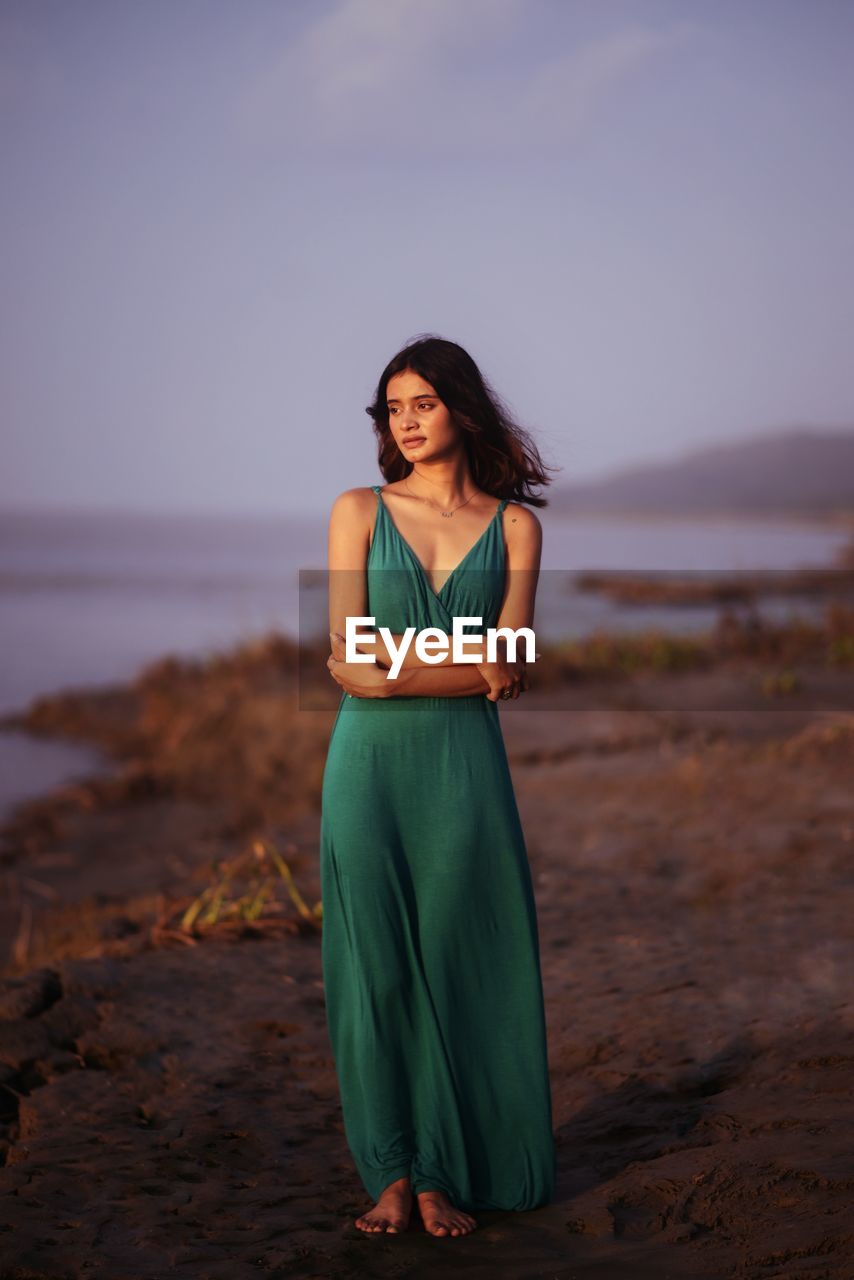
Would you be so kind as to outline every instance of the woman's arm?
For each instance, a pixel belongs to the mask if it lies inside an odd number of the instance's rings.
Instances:
[[[533,627],[535,603],[542,549],[542,526],[534,511],[519,503],[508,503],[504,513],[505,563],[505,582],[503,599],[496,626],[516,630]],[[447,652],[439,653],[440,661],[427,663],[417,655],[413,636],[401,664],[401,671],[412,669],[428,671],[460,665],[453,662],[451,634],[446,633],[448,638]],[[385,670],[392,666],[393,656],[377,630],[372,630],[375,640],[356,645],[358,653],[371,653]],[[392,634],[391,643],[398,650],[402,640],[402,635]],[[467,652],[474,652],[472,644],[467,646]],[[520,655],[518,662],[524,666],[525,660]],[[467,638],[474,639],[474,633],[468,633]]]
[[[507,627],[515,631],[525,628],[533,629],[536,596],[542,548],[542,526],[534,511],[520,504],[510,502],[504,512],[506,536],[505,579],[503,599],[496,624],[497,628]]]
[[[396,678],[392,678],[387,670],[376,663],[355,663],[346,661],[346,652],[343,640],[333,635],[331,641],[331,652],[327,665],[332,675],[345,691],[359,697],[380,698],[399,696],[469,696],[473,694],[488,694],[492,686],[487,678],[479,673],[486,664],[453,664],[434,667],[401,668]]]
[[[388,696],[436,696],[447,697],[481,695],[489,695],[490,685],[475,664],[451,664],[434,667],[402,668],[396,679],[387,681],[392,688]]]
[[[350,572],[330,572],[330,634],[333,649],[327,664],[333,677],[349,692],[361,697],[411,696],[467,696],[483,694],[494,701],[512,679],[513,697],[528,687],[524,659],[508,664],[499,645],[499,662],[453,664],[450,651],[438,664],[403,663],[396,679],[386,678],[392,658],[383,644],[389,662],[384,669],[379,653],[375,664],[347,663],[343,639],[336,639],[335,633],[345,634],[347,616],[365,616],[367,607],[366,565],[369,526],[365,522],[365,495],[372,491],[356,489],[344,492],[334,503],[329,530],[329,569]],[[542,536],[541,525],[533,512],[515,503],[506,507],[506,564],[505,589],[497,627],[532,627]],[[358,646],[360,651],[370,651],[370,646]]]
[[[365,616],[367,612],[366,562],[369,548],[370,524],[370,501],[376,497],[369,488],[354,488],[341,493],[333,503],[328,524],[328,596],[330,632],[345,633],[347,616]]]
[[[358,653],[365,653],[375,657],[379,665],[388,670],[392,666],[394,659],[393,649],[398,652],[404,637],[400,634],[392,633],[388,645],[377,630],[369,628],[359,629],[362,635],[369,633],[375,637],[375,641],[367,641],[359,643],[355,646]],[[430,669],[455,665],[453,661],[453,638],[450,633],[442,632],[447,638],[447,652],[442,652],[438,645],[432,650],[437,659],[432,662],[425,662],[416,651],[416,637],[412,636],[401,663],[401,669]],[[466,633],[466,641],[474,641],[477,637],[477,633]],[[473,643],[466,646],[466,652],[473,653],[478,651]]]

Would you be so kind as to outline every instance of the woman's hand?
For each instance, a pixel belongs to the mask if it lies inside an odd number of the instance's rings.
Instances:
[[[367,698],[379,698],[391,696],[393,682],[388,678],[386,669],[377,664],[345,662],[346,650],[344,638],[336,633],[330,633],[332,651],[327,661],[327,666],[333,678],[351,696]]]
[[[486,698],[495,701],[502,698],[503,691],[509,690],[513,700],[529,688],[525,660],[509,662],[507,656],[506,638],[500,635],[497,639],[497,662],[477,663],[477,668],[490,685]]]

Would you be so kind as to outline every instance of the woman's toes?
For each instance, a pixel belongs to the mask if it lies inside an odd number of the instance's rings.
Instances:
[[[372,1232],[379,1231],[384,1229],[384,1220],[378,1220],[374,1218],[363,1216],[356,1221],[356,1226],[363,1230]]]
[[[470,1232],[473,1228],[475,1224],[475,1220],[465,1215],[463,1215],[453,1221],[453,1227],[457,1234],[464,1234]]]

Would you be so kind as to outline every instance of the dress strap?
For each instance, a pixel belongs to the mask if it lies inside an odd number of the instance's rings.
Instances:
[[[377,497],[377,504],[372,527],[369,538],[369,550],[373,547],[378,527],[383,519],[384,511],[384,504],[381,497],[380,491],[381,485],[371,485],[370,487]]]
[[[506,506],[509,499],[501,499],[497,510],[496,514],[502,514]]]

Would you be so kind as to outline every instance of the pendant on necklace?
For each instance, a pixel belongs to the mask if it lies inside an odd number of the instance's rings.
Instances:
[[[444,517],[448,518],[452,516],[454,512],[448,512],[442,511],[441,514]]]

